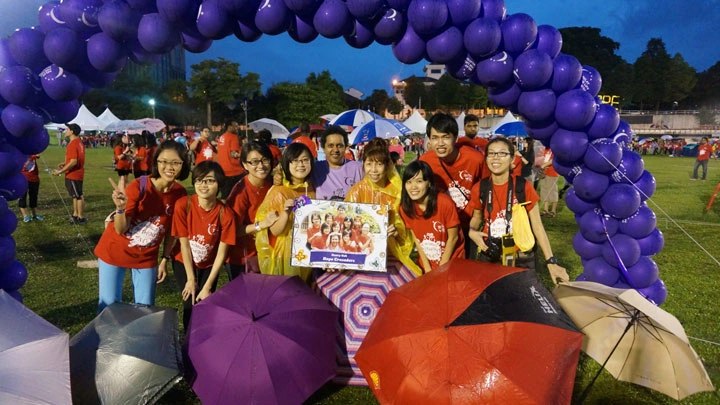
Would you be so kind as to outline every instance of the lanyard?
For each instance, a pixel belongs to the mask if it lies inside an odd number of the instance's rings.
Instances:
[[[506,234],[509,233],[510,224],[512,213],[513,182],[512,176],[509,176],[507,185],[508,189],[505,221],[506,219]],[[494,184],[492,183],[492,179],[489,179],[491,185],[488,191],[486,206],[488,211],[487,220],[488,228],[492,220],[491,213],[492,215],[492,195],[494,187]]]

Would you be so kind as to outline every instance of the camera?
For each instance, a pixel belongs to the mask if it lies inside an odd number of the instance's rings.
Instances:
[[[489,262],[500,262],[502,255],[502,242],[500,238],[494,237],[489,237],[484,241],[488,249],[480,252],[488,259]]]
[[[486,258],[490,262],[500,263],[504,266],[515,266],[515,245],[514,240],[511,234],[505,234],[501,238],[491,237],[486,238],[485,242],[487,249],[481,252]]]

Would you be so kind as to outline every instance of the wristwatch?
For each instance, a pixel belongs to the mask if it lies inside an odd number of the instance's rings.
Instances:
[[[546,264],[552,264],[557,265],[558,263],[557,259],[553,256],[546,260]]]
[[[262,228],[261,229],[260,222],[255,222],[254,227],[256,232],[260,232]]]

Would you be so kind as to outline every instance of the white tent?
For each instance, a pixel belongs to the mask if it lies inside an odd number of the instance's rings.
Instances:
[[[402,123],[416,133],[423,134],[426,132],[427,125],[427,121],[420,114],[418,110],[415,110],[412,115],[402,122]]]
[[[106,125],[101,122],[93,113],[89,111],[85,105],[82,105],[79,110],[75,118],[68,122],[76,124],[80,126],[81,130],[86,131],[91,131],[102,130]],[[64,125],[58,125],[58,127],[64,127]]]
[[[116,116],[106,107],[105,111],[97,117],[99,121],[103,124],[103,128],[112,123],[120,121],[120,119]]]
[[[494,134],[495,130],[505,124],[513,122],[517,122],[519,121],[509,110],[506,115],[498,122],[487,131],[491,134]]]

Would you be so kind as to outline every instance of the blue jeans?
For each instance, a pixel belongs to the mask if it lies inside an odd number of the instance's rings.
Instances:
[[[124,276],[127,268],[112,265],[98,259],[99,267],[99,296],[98,313],[113,303],[122,301],[122,293]],[[149,268],[132,268],[131,273],[133,285],[134,297],[134,302],[137,304],[153,306],[155,301],[155,293],[158,270],[157,266]]]
[[[702,170],[702,179],[705,180],[706,178],[707,171],[708,165],[708,160],[704,160],[702,161],[696,160],[693,171],[693,178],[696,179],[698,178],[698,170],[701,166]]]

